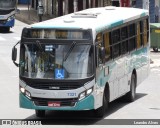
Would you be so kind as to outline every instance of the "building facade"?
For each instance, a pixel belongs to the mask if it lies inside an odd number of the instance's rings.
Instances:
[[[44,10],[44,14],[46,14],[51,16],[56,17],[71,13],[85,9],[89,8],[98,7],[108,6],[112,5],[112,1],[110,0],[42,0],[43,2]],[[38,3],[39,0],[31,0],[31,7],[35,9],[37,9]]]
[[[160,15],[159,11],[160,5],[160,0],[41,0],[43,3],[44,9],[44,13],[45,15],[49,15],[52,17],[56,17],[71,13],[85,9],[90,8],[98,7],[111,6],[111,5],[113,6],[130,7],[143,8],[149,10],[150,16],[150,22],[154,23],[155,22],[160,22]],[[30,0],[31,6],[33,8],[36,10],[37,10],[38,2],[39,0]]]

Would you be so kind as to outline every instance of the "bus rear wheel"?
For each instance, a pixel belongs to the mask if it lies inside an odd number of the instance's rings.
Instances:
[[[37,117],[45,117],[45,110],[35,110],[35,113]]]
[[[136,90],[136,78],[135,74],[132,74],[131,79],[130,90],[125,96],[125,100],[128,102],[133,102],[135,100]]]

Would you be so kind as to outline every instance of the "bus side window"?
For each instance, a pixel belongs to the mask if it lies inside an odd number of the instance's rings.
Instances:
[[[144,46],[147,45],[148,41],[148,36],[147,32],[148,34],[147,30],[148,32],[147,23],[147,19],[143,21],[143,28],[144,32],[143,30],[143,36]]]
[[[150,33],[149,28],[149,19],[148,18],[146,19],[147,25],[147,43],[149,43],[149,31]]]
[[[105,32],[103,36],[104,40],[105,54],[105,61],[107,61],[111,59],[111,55],[110,42],[111,44],[110,40],[110,36],[111,32],[106,32],[106,34]]]
[[[123,27],[122,29],[121,27],[121,53],[122,55],[128,52],[128,32],[127,27]]]
[[[103,42],[102,33],[98,33],[96,37],[96,64],[97,68],[99,65],[104,63],[105,58],[102,58],[101,50],[104,46]]]
[[[116,57],[120,56],[120,29],[118,29],[113,31],[112,30],[111,37],[112,43],[112,47],[113,53],[112,51],[113,55],[113,58],[117,58]]]
[[[137,48],[140,48],[142,45],[141,41],[140,28],[140,22],[137,22]]]
[[[140,21],[140,34],[141,40],[141,44],[142,46],[144,41],[143,38],[143,21]]]
[[[128,28],[129,30],[128,29],[129,33],[129,51],[131,51],[135,49],[136,47],[136,39],[135,34],[136,36],[135,29],[135,24],[130,24]]]

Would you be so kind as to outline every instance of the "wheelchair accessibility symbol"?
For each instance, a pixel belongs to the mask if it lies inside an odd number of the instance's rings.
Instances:
[[[58,79],[64,79],[64,69],[55,69],[55,78]]]

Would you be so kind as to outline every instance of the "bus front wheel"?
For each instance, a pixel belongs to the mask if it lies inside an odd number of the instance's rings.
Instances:
[[[136,78],[135,74],[132,74],[131,79],[130,90],[125,96],[127,102],[133,102],[135,100],[136,90]]]
[[[6,31],[7,33],[10,32],[10,27],[6,27],[5,29],[5,33]]]
[[[37,117],[45,117],[45,110],[35,110],[35,113]]]
[[[109,98],[109,94],[108,90],[105,89],[103,96],[103,105],[99,108],[95,110],[95,116],[99,118],[102,118],[105,114],[105,113],[108,108],[109,100],[108,96]]]

